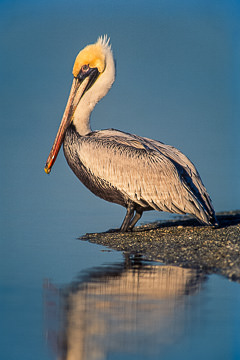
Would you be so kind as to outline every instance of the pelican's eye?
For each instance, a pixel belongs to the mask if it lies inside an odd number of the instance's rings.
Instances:
[[[81,69],[82,73],[85,73],[89,71],[89,65],[83,65]]]
[[[75,78],[77,79],[81,82],[88,77],[89,79],[88,83],[84,91],[84,92],[88,90],[93,84],[96,80],[99,74],[99,72],[97,68],[93,68],[88,65],[83,65],[80,70],[78,76]]]
[[[77,77],[79,81],[82,81],[90,74],[91,70],[90,66],[87,64],[86,64],[82,66]]]

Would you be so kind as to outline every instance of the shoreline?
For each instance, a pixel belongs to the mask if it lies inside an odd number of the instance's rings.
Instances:
[[[107,232],[103,233],[87,234],[78,239],[105,246],[113,250],[121,251],[130,255],[136,255],[141,256],[143,260],[156,261],[169,265],[175,265],[187,268],[193,268],[201,270],[207,274],[215,273],[220,274],[234,281],[240,281],[240,210],[227,212],[218,213],[217,218],[220,226],[216,228],[207,226],[203,226],[194,219],[185,216],[180,219],[165,221],[160,221],[136,227],[134,231],[125,233],[115,232]]]

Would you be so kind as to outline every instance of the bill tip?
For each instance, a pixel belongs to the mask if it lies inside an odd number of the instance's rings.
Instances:
[[[46,174],[49,174],[51,170],[50,171],[50,167],[49,169],[46,165],[44,169],[44,170]]]

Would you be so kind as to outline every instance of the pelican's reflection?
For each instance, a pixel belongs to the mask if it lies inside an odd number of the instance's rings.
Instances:
[[[60,299],[61,321],[58,331],[58,359],[79,360],[100,360],[109,358],[109,354],[146,354],[156,353],[160,354],[162,349],[178,339],[184,331],[184,327],[189,295],[198,291],[204,276],[195,270],[171,266],[155,265],[143,262],[134,260],[128,260],[123,263],[105,267],[96,268],[84,273],[79,280],[62,289],[59,293]]]

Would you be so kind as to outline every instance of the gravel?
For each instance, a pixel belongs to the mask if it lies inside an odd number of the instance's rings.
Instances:
[[[106,246],[115,250],[121,251],[127,254],[141,256],[144,260],[153,261],[159,261],[166,264],[198,269],[203,271],[208,274],[213,273],[221,274],[234,281],[240,281],[240,211],[233,211],[216,214],[219,222],[219,227],[202,226],[196,220],[185,217],[178,219],[165,222],[161,221],[137,227],[131,232],[126,233],[112,232],[89,234],[84,235],[79,239]]]

